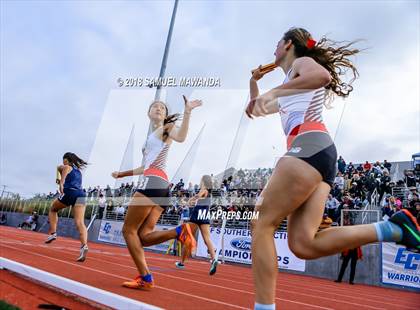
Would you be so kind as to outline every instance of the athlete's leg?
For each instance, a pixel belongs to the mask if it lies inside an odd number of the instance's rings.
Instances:
[[[321,182],[306,202],[289,216],[288,221],[288,241],[290,249],[297,257],[305,259],[313,259],[338,253],[344,250],[354,248],[359,246],[377,241],[376,227],[372,224],[327,228],[317,233],[321,221],[326,199],[331,188],[326,182]],[[306,162],[304,164],[310,167]]]
[[[149,246],[161,243],[172,239],[176,239],[182,242],[185,246],[186,257],[188,257],[194,249],[196,245],[196,242],[191,231],[191,227],[188,223],[180,225],[174,229],[168,230],[164,230],[154,231],[155,226],[163,210],[159,205],[155,205],[143,224],[141,226],[138,231],[138,234],[144,246]]]
[[[55,233],[57,229],[58,215],[58,211],[67,207],[69,207],[68,206],[62,203],[57,199],[56,198],[53,202],[51,207],[49,211],[49,219],[50,225],[48,233],[50,234]]]
[[[153,203],[151,200],[149,206],[143,204],[139,205],[136,202],[137,199],[147,200],[148,198],[141,194],[136,192],[133,197],[129,204],[126,216],[125,217],[123,229],[123,234],[130,254],[137,268],[140,275],[145,275],[149,274],[149,272],[145,258],[143,247],[140,239],[138,235],[138,230],[145,220],[153,208]]]
[[[86,208],[84,204],[80,204],[78,203],[74,205],[73,211],[74,221],[79,232],[79,236],[82,246],[87,244],[87,230],[84,222],[85,210]]]
[[[208,224],[207,224],[198,225],[204,241],[207,247],[210,254],[212,260],[215,259],[215,249],[210,237],[210,225]]]
[[[256,293],[256,302],[260,304],[274,304],[276,280],[278,272],[277,258],[273,235],[278,226],[284,218],[305,202],[321,181],[321,176],[316,169],[299,159],[292,157],[284,157],[279,160],[273,173],[257,204],[256,208],[259,212],[259,218],[253,222],[252,245],[252,264]]]
[[[157,205],[155,205],[139,229],[138,234],[142,242],[143,246],[149,246],[161,243],[171,239],[175,239],[177,236],[176,229],[154,231],[157,222],[160,216],[164,209]]]

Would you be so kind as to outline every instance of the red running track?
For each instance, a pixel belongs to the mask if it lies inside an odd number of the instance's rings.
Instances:
[[[39,283],[28,281],[27,279],[5,270],[0,270],[0,300],[4,300],[8,303],[23,309],[37,309],[39,305],[56,305],[57,307],[70,309],[85,310],[96,310],[98,305],[90,304],[85,300],[80,300],[79,297],[71,295],[64,295],[63,292],[56,291],[44,286],[40,286]]]
[[[209,262],[194,260],[186,261],[186,270],[179,270],[175,268],[176,257],[146,252],[147,260],[154,276],[156,287],[151,291],[144,291],[127,289],[120,286],[123,281],[134,278],[137,273],[126,248],[91,242],[88,258],[85,263],[76,263],[80,244],[77,240],[61,237],[50,245],[43,244],[46,235],[2,226],[0,232],[1,256],[79,282],[163,308],[170,309],[248,309],[253,307],[254,299],[251,268],[234,265],[219,265],[217,275],[208,276]],[[307,276],[280,273],[277,282],[276,300],[277,308],[282,310],[293,309],[402,309],[417,310],[420,303],[420,294],[392,289],[363,285],[337,284],[331,281]]]

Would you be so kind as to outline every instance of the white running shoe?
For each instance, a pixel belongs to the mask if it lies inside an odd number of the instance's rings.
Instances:
[[[88,248],[87,244],[86,244],[82,246],[80,250],[80,255],[78,259],[76,260],[79,262],[84,262],[86,258],[88,250]]]
[[[57,239],[57,233],[53,233],[49,235],[45,242],[46,244],[47,242],[47,244],[52,242],[53,241]]]
[[[179,269],[184,269],[185,267],[185,265],[183,263],[179,262],[175,262],[176,267]]]

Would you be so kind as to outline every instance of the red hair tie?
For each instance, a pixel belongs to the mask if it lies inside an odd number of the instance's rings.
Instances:
[[[310,38],[307,40],[306,46],[308,49],[312,49],[316,44],[316,41]]]

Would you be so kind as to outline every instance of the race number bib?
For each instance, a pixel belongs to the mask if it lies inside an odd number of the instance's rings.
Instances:
[[[138,187],[139,190],[145,190],[147,186],[148,180],[149,182],[149,177],[144,177],[140,182],[139,186]]]

